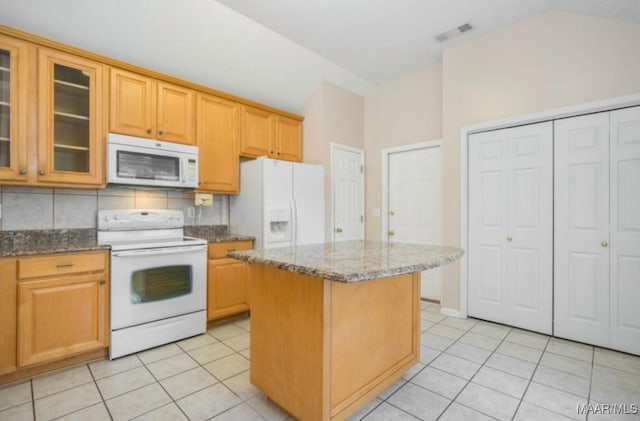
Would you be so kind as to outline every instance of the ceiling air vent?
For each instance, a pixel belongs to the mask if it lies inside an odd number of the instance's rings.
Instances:
[[[465,32],[469,31],[474,27],[468,22],[449,30],[445,32],[439,34],[435,37],[437,41],[442,42],[460,35]]]

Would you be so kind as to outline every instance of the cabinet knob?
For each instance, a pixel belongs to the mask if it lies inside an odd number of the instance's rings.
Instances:
[[[601,246],[606,248],[608,246],[608,242],[606,241],[602,241],[601,244]]]
[[[342,233],[343,231],[343,229],[338,227],[335,229],[336,233]]]
[[[164,134],[164,130],[159,130],[158,135],[161,136]]]
[[[38,174],[42,176],[43,176],[45,175],[45,171],[43,170],[39,170]]]
[[[393,236],[395,235],[395,231],[393,230],[389,230],[388,233],[389,236]]]
[[[19,169],[19,174],[22,175],[26,175],[27,173],[27,171],[23,169],[21,169],[20,171]]]
[[[106,284],[106,281],[105,280],[101,280],[100,279],[99,284],[102,285]]]
[[[151,134],[152,132],[152,130],[153,129],[149,128],[146,130],[147,134]]]
[[[506,239],[509,243],[510,242],[512,241],[512,237],[511,236],[507,236]]]
[[[270,154],[273,155],[274,153],[273,149],[272,151],[271,149]]]

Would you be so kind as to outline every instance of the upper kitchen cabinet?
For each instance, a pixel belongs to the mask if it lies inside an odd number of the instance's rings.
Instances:
[[[38,55],[38,157],[37,182],[65,184],[100,185],[104,183],[104,140],[105,133],[103,122],[105,121],[103,65],[99,63],[72,55],[40,47]]]
[[[276,158],[290,161],[301,162],[302,160],[302,122],[294,119],[281,116],[276,116],[275,121],[275,144]]]
[[[187,144],[195,145],[195,94],[193,90],[116,68],[110,68],[110,131],[115,133]]]
[[[242,106],[242,124],[241,155],[249,157],[272,156],[273,152],[274,135],[273,114],[264,110],[248,106]]]
[[[273,158],[299,162],[302,158],[302,121],[278,115],[268,111],[248,106],[242,106],[242,137],[240,155],[249,157],[267,156]]]
[[[0,180],[9,181],[26,181],[28,172],[27,153],[27,125],[28,115],[27,106],[28,84],[28,55],[31,48],[28,43],[0,35]]]
[[[196,138],[199,149],[200,162],[199,169],[199,190],[225,194],[237,194],[239,187],[239,166],[238,145],[241,134],[241,104],[211,95],[197,94],[197,133]]]

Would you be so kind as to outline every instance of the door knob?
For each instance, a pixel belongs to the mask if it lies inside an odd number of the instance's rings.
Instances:
[[[511,236],[507,236],[506,238],[508,242],[511,242],[512,241],[512,237]]]
[[[394,216],[395,215],[394,211],[390,211],[389,214],[390,216]]]
[[[602,247],[606,247],[608,246],[608,242],[606,241],[602,241],[601,244]]]
[[[343,231],[343,229],[338,227],[335,229],[336,234],[337,233],[342,233]]]
[[[388,233],[389,236],[393,236],[395,235],[395,231],[393,230],[389,230]]]

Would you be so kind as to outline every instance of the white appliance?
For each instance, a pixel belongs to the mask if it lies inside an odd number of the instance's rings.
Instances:
[[[98,212],[98,243],[111,245],[111,338],[109,355],[111,359],[202,333],[206,331],[206,240],[183,236],[184,217],[182,211],[168,210],[104,210]]]
[[[288,162],[264,157],[241,163],[240,172],[240,194],[230,199],[230,230],[238,234],[254,236],[256,249],[309,244],[324,242],[324,170],[323,166]]]
[[[198,147],[135,137],[109,133],[107,137],[107,183],[114,184],[163,187],[196,188],[198,184]]]

